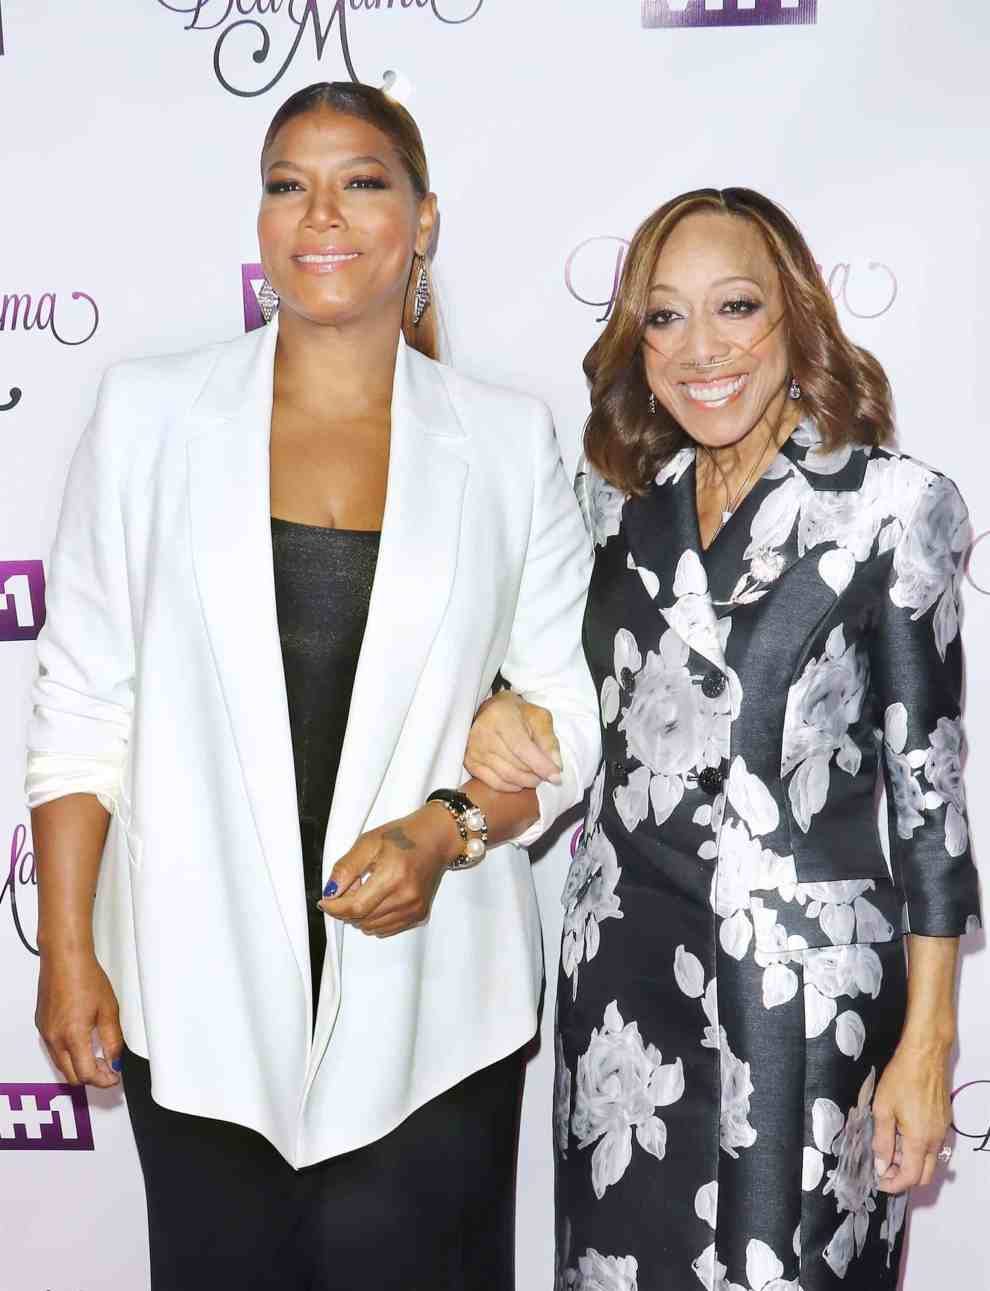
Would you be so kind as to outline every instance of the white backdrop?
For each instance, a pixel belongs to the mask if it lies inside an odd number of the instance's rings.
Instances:
[[[903,445],[959,481],[980,532],[990,526],[982,368],[987,321],[987,78],[990,13],[982,0],[937,5],[916,0],[819,0],[798,0],[647,0],[617,0],[76,0],[0,0],[0,119],[5,123],[0,252],[0,406],[21,399],[1,415],[0,674],[6,719],[0,742],[0,832],[12,866],[0,898],[0,1149],[10,1151],[0,1172],[1,1291],[147,1291],[143,1193],[124,1110],[116,1096],[90,1096],[94,1150],[68,1150],[87,1143],[83,1104],[48,1103],[58,1090],[10,1088],[56,1081],[32,1030],[36,904],[22,783],[22,741],[41,600],[37,563],[46,560],[68,457],[90,410],[102,368],[123,356],[185,348],[242,331],[241,265],[256,260],[257,149],[270,115],[287,94],[315,80],[354,76],[378,84],[385,69],[400,69],[412,84],[444,216],[437,267],[454,362],[471,373],[539,393],[553,406],[568,466],[575,461],[587,397],[579,366],[607,308],[622,243],[646,213],[675,192],[705,184],[747,184],[780,199],[800,220],[835,291],[848,332],[880,357],[894,381]],[[983,1228],[990,1171],[990,1040],[985,1023],[990,964],[981,942],[969,944],[962,971],[960,1041],[954,1076],[959,1147],[941,1186],[915,1199],[905,1288],[988,1286]],[[519,1189],[520,1291],[549,1291],[552,1280],[549,1017],[527,1084]],[[980,791],[990,769],[990,617],[990,542],[973,549],[968,594],[970,785],[977,848],[990,833],[990,806]],[[537,863],[552,981],[566,840]]]

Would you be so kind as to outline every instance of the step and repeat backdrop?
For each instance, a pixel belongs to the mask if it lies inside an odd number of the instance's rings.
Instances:
[[[123,357],[189,348],[262,324],[255,234],[259,147],[269,118],[287,94],[318,79],[381,80],[398,71],[427,141],[443,214],[437,272],[452,363],[475,375],[537,393],[553,407],[567,466],[575,461],[588,401],[579,363],[609,314],[629,237],[643,216],[674,193],[701,185],[757,187],[783,202],[805,228],[850,335],[880,356],[895,385],[902,445],[959,481],[976,521],[967,582],[969,785],[977,850],[990,846],[990,484],[984,360],[988,333],[988,8],[979,0],[620,0],[152,0],[0,0],[0,121],[4,122],[0,215],[0,685],[0,832],[7,860],[0,890],[0,1288],[4,1291],[146,1291],[148,1280],[143,1188],[120,1097],[60,1087],[33,1030],[37,911],[32,835],[22,798],[23,740],[36,637],[45,615],[45,568],[67,464],[106,365]],[[985,1217],[990,1185],[990,956],[977,938],[967,945],[961,972],[960,1037],[953,1070],[956,1155],[935,1186],[915,1196],[904,1287],[987,1287]],[[549,1291],[553,1281],[551,1132],[552,1044],[548,1017],[527,1080],[519,1175],[518,1280],[521,1291]],[[561,926],[558,901],[573,824],[536,861],[551,979]]]

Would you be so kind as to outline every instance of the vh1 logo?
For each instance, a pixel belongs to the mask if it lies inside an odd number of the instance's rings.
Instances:
[[[642,0],[642,26],[649,28],[758,26],[812,24],[817,23],[817,0]]]
[[[0,641],[36,640],[45,621],[45,582],[43,562],[39,560],[0,561]]]
[[[0,1150],[72,1150],[92,1151],[94,1147],[91,1121],[84,1087],[66,1084],[4,1083],[0,1085]]]

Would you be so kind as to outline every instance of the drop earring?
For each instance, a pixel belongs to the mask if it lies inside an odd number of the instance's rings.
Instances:
[[[651,415],[656,415],[657,407],[657,402],[655,393],[651,392],[648,403]]]
[[[257,300],[264,323],[268,325],[279,305],[279,296],[266,276],[257,294]]]
[[[799,400],[802,396],[802,390],[797,380],[792,377],[788,390],[789,397],[793,400]]]
[[[431,293],[426,258],[420,256],[420,266],[414,294],[414,300],[413,323],[414,327],[418,327],[431,304]]]

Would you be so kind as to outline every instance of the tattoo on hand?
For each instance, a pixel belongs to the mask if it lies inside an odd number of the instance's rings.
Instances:
[[[395,844],[402,851],[415,850],[417,845],[414,841],[410,839],[401,826],[394,826],[385,830],[382,836],[385,840]]]

